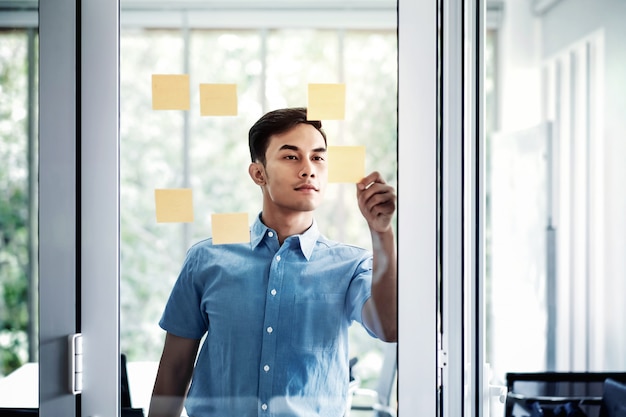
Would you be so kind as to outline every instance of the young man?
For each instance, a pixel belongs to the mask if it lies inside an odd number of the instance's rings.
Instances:
[[[304,417],[312,416],[341,417],[345,413],[348,381],[348,328],[352,321],[359,321],[373,335],[387,341],[397,341],[397,279],[395,239],[391,223],[396,203],[395,191],[374,171],[355,186],[359,207],[371,231],[373,255],[360,248],[331,241],[319,233],[313,214],[322,201],[327,182],[327,150],[326,137],[319,121],[307,121],[305,108],[290,108],[273,111],[265,115],[249,130],[249,143],[252,162],[249,167],[249,175],[262,191],[262,212],[251,227],[251,243],[213,246],[211,238],[198,243],[190,249],[160,322],[167,334],[153,393],[149,417],[180,416],[183,402],[190,417],[238,417],[259,416]],[[206,336],[196,362],[200,339]]]

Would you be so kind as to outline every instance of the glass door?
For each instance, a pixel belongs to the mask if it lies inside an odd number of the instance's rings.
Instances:
[[[211,214],[244,212],[251,224],[260,212],[260,194],[248,176],[249,155],[246,135],[252,123],[268,110],[307,105],[307,85],[314,83],[346,84],[346,119],[323,121],[330,145],[366,145],[368,169],[377,169],[391,185],[397,186],[397,99],[398,93],[397,6],[395,1],[378,1],[365,8],[356,4],[350,8],[304,3],[286,9],[270,2],[261,7],[242,2],[240,8],[189,7],[172,3],[167,11],[149,4],[121,3],[121,46],[120,87],[121,157],[120,161],[121,201],[121,351],[127,358],[132,406],[147,413],[165,332],[157,325],[189,246],[212,235]],[[353,325],[350,334],[350,357],[357,361],[352,370],[360,388],[353,400],[355,416],[371,413],[372,394],[378,395],[384,407],[397,408],[395,389],[395,355],[384,355],[395,348],[370,337],[360,326]],[[371,249],[371,238],[363,223],[350,184],[331,184],[316,219],[327,237]],[[190,96],[187,110],[153,110],[153,75],[178,74],[188,75]],[[157,222],[155,189],[192,189],[193,195],[194,222]],[[201,115],[199,87],[207,83],[236,85],[237,112],[228,116]],[[383,384],[381,375],[391,375]]]
[[[173,2],[168,14],[155,15],[141,2],[128,3],[121,15],[119,2],[76,2],[67,0],[42,4],[38,11],[40,40],[39,195],[39,360],[39,415],[116,415],[122,407],[120,353],[127,354],[132,406],[144,408],[140,399],[151,389],[150,373],[155,359],[147,353],[160,338],[153,329],[162,308],[131,281],[153,273],[170,277],[149,281],[156,291],[167,292],[175,265],[191,242],[208,233],[205,219],[188,226],[155,224],[151,219],[145,228],[140,214],[153,210],[151,193],[157,187],[189,186],[195,188],[206,213],[229,209],[258,213],[243,193],[225,193],[218,174],[214,183],[204,183],[202,177],[233,169],[246,159],[230,142],[204,143],[226,132],[240,138],[246,129],[226,118],[203,119],[191,111],[158,118],[145,104],[151,89],[145,84],[156,71],[189,72],[196,86],[206,78],[237,84],[242,90],[241,117],[249,118],[273,107],[301,104],[307,83],[315,81],[356,85],[346,91],[350,102],[347,121],[327,123],[327,131],[343,144],[366,143],[374,166],[399,188],[398,171],[407,179],[398,210],[398,234],[400,261],[400,360],[407,383],[398,385],[400,401],[396,403],[395,374],[383,370],[395,368],[394,355],[388,363],[380,345],[362,333],[351,334],[362,390],[377,390],[381,376],[386,374],[386,404],[391,412],[434,414],[436,397],[435,321],[436,215],[435,65],[436,5],[382,2],[351,8],[303,4],[297,19],[274,4],[268,12],[253,16],[240,6],[220,12],[184,13]],[[343,185],[331,193],[332,203],[323,214],[332,237],[367,246],[366,238],[351,225],[355,207]],[[82,334],[82,386],[69,386],[68,337]],[[131,254],[145,240],[148,232],[152,244],[140,259]],[[151,319],[142,322],[133,308],[142,302],[148,305],[143,313]],[[425,65],[420,55],[432,56],[432,65]],[[212,152],[218,151],[229,158],[215,159]],[[155,272],[153,263],[168,266]],[[119,282],[119,273],[133,275]],[[247,181],[235,174],[231,181]],[[207,196],[217,195],[219,206]],[[138,121],[125,117],[137,113]]]
[[[122,2],[120,79],[121,83],[121,351],[127,355],[132,406],[146,410],[164,335],[157,322],[188,245],[210,234],[209,214],[224,211],[241,211],[251,219],[258,214],[254,188],[241,167],[247,165],[244,139],[249,125],[267,109],[306,104],[306,85],[312,82],[346,83],[348,100],[346,121],[324,123],[330,135],[342,144],[367,143],[371,166],[384,171],[392,183],[396,183],[396,171],[406,180],[398,204],[398,240],[400,279],[400,341],[398,351],[401,368],[397,409],[404,414],[434,415],[437,401],[436,369],[437,183],[437,101],[436,90],[437,2],[387,2],[336,7],[305,2],[288,10],[270,2],[262,8],[247,9],[245,1],[224,10],[205,9],[199,6],[190,11],[172,1],[166,10],[154,11],[148,3]],[[360,218],[345,186],[331,190],[329,207],[320,214],[329,235],[368,247],[368,238],[355,230],[353,220]],[[191,97],[188,110],[159,112],[151,108],[152,74],[189,74]],[[192,188],[196,216],[193,223],[173,224],[156,223],[154,190],[158,188]],[[199,113],[198,88],[201,83],[226,83],[237,85],[238,113],[236,117],[202,117]],[[387,366],[378,343],[356,329],[351,340],[364,389],[372,389]],[[394,388],[387,383],[385,389],[391,412],[395,412]],[[397,36],[405,41],[396,46]]]

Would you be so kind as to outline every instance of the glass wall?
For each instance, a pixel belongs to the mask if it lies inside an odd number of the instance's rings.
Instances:
[[[0,293],[0,408],[19,407],[33,408],[38,406],[37,388],[38,356],[38,225],[37,180],[38,176],[37,91],[37,32],[35,28],[20,28],[16,29],[0,29],[0,196]]]
[[[175,28],[134,25],[125,26],[122,13],[120,86],[121,108],[120,124],[121,156],[121,349],[127,356],[134,407],[147,408],[164,337],[158,321],[189,245],[211,235],[210,213],[247,212],[250,222],[260,211],[260,193],[248,176],[249,155],[247,141],[248,129],[264,112],[281,107],[307,106],[307,83],[346,83],[346,120],[323,122],[330,145],[366,145],[366,171],[378,170],[390,184],[397,185],[397,37],[395,28],[318,28],[270,27],[219,29],[184,27]],[[316,219],[326,237],[372,249],[370,235],[356,204],[353,184],[330,184],[324,205],[317,211]],[[151,74],[184,74],[189,74],[192,95],[189,111],[153,111],[151,104]],[[358,326],[352,326],[350,357],[359,358],[354,370],[364,388],[375,388],[383,362],[383,343],[370,337]],[[156,223],[153,191],[158,188],[192,188],[195,218],[193,223]],[[200,115],[197,91],[199,83],[232,83],[237,85],[238,116],[205,118]]]

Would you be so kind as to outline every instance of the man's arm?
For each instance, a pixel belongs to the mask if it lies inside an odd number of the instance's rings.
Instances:
[[[189,385],[193,371],[196,356],[200,340],[184,338],[167,333],[152,395],[148,417],[181,417],[184,401]]]
[[[378,172],[373,172],[357,184],[357,197],[360,210],[367,222],[372,236],[373,258],[372,295],[363,308],[363,318],[365,325],[377,335],[382,341],[397,342],[397,264],[396,243],[391,221],[395,213],[396,205],[396,197],[394,189],[385,182]]]

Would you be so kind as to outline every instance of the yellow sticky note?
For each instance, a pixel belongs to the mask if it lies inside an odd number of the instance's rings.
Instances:
[[[192,189],[156,189],[155,191],[156,217],[158,223],[173,222],[194,222]]]
[[[211,214],[213,244],[250,243],[250,234],[248,222],[248,213],[220,213],[220,214]]]
[[[328,146],[328,183],[358,183],[365,175],[365,164],[366,150],[365,146]]]
[[[201,116],[236,116],[238,112],[237,91],[236,84],[200,84],[200,110]]]
[[[345,84],[308,84],[308,99],[307,120],[341,120],[345,119],[345,92],[346,94]]]
[[[190,106],[190,88],[189,75],[185,74],[152,74],[152,106],[153,110],[189,110]]]

